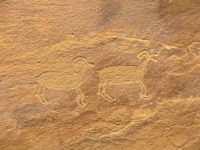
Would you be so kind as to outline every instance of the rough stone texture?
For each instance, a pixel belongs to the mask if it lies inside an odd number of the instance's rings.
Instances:
[[[131,150],[200,150],[200,13],[200,0],[194,0],[75,0],[31,0],[0,0],[0,137],[0,150],[7,150]]]

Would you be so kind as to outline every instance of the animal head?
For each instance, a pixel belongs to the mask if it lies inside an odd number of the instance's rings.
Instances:
[[[146,57],[146,59],[150,61],[151,60],[155,62],[158,62],[154,57],[158,56],[158,54],[153,54],[153,55],[148,53],[147,51],[143,51],[141,52],[136,56],[140,59],[141,59],[145,57]]]
[[[87,59],[83,57],[78,57],[74,60],[75,64],[80,65],[89,66],[87,67],[92,67],[95,65],[92,63],[87,61]]]

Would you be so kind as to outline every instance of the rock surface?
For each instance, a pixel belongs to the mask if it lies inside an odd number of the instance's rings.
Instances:
[[[7,150],[131,150],[200,150],[200,13],[200,0],[80,0],[76,1],[70,0],[59,0],[55,1],[49,0],[35,0],[31,1],[25,0],[0,0],[0,132],[0,150]]]

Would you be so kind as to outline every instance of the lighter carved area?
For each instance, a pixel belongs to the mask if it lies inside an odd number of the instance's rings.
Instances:
[[[43,73],[38,77],[38,81],[39,87],[37,91],[37,95],[39,99],[40,99],[42,103],[46,103],[45,97],[44,94],[44,88],[54,89],[59,90],[76,90],[77,94],[76,100],[79,105],[83,107],[84,105],[85,107],[85,103],[84,101],[85,97],[81,90],[80,91],[80,87],[82,83],[82,79],[85,73],[88,68],[93,66],[93,64],[89,62],[84,58],[83,57],[79,57],[74,60],[74,63],[78,65],[82,69],[78,72],[49,72]]]
[[[143,99],[148,99],[149,97],[146,92],[146,86],[143,81],[144,76],[144,72],[147,65],[149,61],[152,61],[157,62],[157,61],[154,57],[158,55],[151,55],[147,52],[146,51],[142,51],[136,56],[140,59],[146,58],[145,59],[140,65],[136,66],[112,66],[104,68],[99,72],[99,79],[98,94],[110,102],[114,101],[115,99],[110,96],[106,90],[106,86],[109,85],[131,84],[137,84],[139,85],[141,89],[140,98]]]
[[[188,46],[189,51],[195,56],[199,56],[200,52],[200,42],[194,42]]]

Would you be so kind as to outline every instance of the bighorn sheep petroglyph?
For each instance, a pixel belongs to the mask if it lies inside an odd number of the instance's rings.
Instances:
[[[82,85],[81,81],[85,73],[88,68],[93,66],[93,64],[89,62],[84,58],[83,57],[79,57],[74,60],[74,62],[82,69],[78,72],[51,72],[51,71],[43,73],[39,76],[38,77],[39,88],[37,92],[37,94],[40,100],[44,103],[46,103],[45,97],[44,94],[44,89],[45,87],[50,89],[65,90],[76,90],[78,96],[76,98],[77,103],[81,106],[85,106],[84,99],[85,96],[84,95],[80,89],[81,83]]]
[[[146,87],[143,81],[144,76],[144,72],[147,65],[149,61],[152,61],[157,62],[157,61],[154,57],[159,55],[151,55],[147,52],[146,51],[142,51],[136,56],[140,59],[146,58],[145,59],[142,64],[141,64],[137,66],[112,66],[104,68],[103,69],[99,71],[99,81],[98,94],[102,96],[104,98],[111,102],[115,100],[107,93],[105,88],[107,85],[111,85],[130,84],[135,84],[135,83],[139,84],[139,85],[141,89],[140,98],[146,99],[150,97],[146,94]]]

